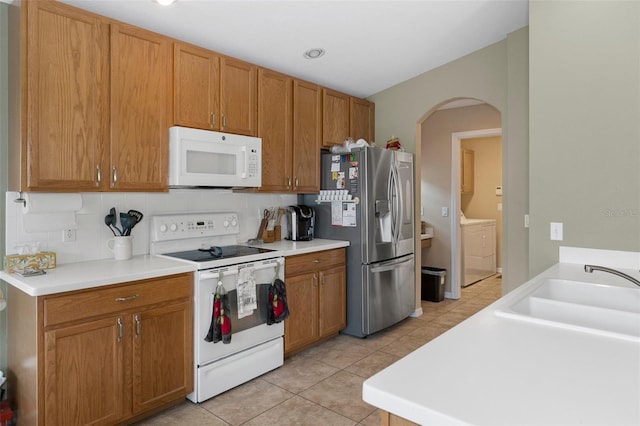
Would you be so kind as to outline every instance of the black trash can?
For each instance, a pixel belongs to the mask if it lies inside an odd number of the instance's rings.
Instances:
[[[421,267],[421,299],[426,301],[439,302],[443,300],[444,296],[446,277],[446,269],[431,267]]]

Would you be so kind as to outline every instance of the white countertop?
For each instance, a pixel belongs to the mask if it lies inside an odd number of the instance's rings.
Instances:
[[[271,243],[265,243],[259,246],[265,248],[280,251],[282,252],[284,256],[289,256],[319,251],[335,249],[350,246],[348,241],[320,239],[314,239],[310,241],[290,241],[285,239]]]
[[[461,217],[460,222],[461,226],[473,225],[480,224],[491,224],[491,223],[495,224],[497,220],[493,219],[477,219],[471,218]]]
[[[17,274],[9,274],[4,271],[0,271],[0,278],[31,296],[38,296],[121,283],[124,282],[195,271],[195,266],[180,261],[149,255],[140,255],[128,260],[105,259],[101,260],[62,264],[53,269],[46,270],[46,275],[29,277],[23,277]]]
[[[0,271],[0,278],[10,284],[31,296],[39,296],[103,286],[150,278],[195,271],[195,265],[182,261],[161,256],[147,255],[140,255],[128,260],[105,259],[101,260],[62,264],[53,269],[46,270],[46,275],[29,277],[25,277]],[[262,247],[278,250],[281,255],[288,256],[349,246],[349,241],[339,241],[319,239],[315,239],[311,241],[301,241],[295,242],[284,240],[278,242],[261,245]]]
[[[582,264],[559,263],[458,325],[364,382],[363,399],[370,404],[419,424],[558,425],[591,424],[595,425],[640,424],[640,344],[630,341],[530,323],[496,316],[494,310],[510,305],[525,295],[544,278],[553,277],[588,282],[634,287],[632,283],[609,274],[586,274]],[[640,275],[637,269],[619,269],[637,279]]]

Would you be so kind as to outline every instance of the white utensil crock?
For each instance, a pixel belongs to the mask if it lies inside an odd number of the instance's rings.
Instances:
[[[132,256],[132,236],[117,236],[107,241],[107,246],[112,252],[116,260],[129,260]]]

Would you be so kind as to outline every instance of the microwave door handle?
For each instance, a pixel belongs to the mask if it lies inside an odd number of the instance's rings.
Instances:
[[[247,150],[246,146],[241,147],[242,159],[242,166],[243,166],[241,175],[239,176],[243,179],[246,179],[247,177],[248,161]]]

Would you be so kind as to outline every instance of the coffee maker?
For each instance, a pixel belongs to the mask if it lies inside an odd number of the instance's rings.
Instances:
[[[310,207],[306,205],[293,205],[287,207],[287,222],[288,228],[287,239],[294,241],[309,241],[313,239],[314,235],[314,210]]]

